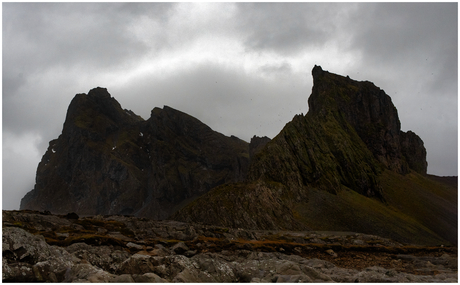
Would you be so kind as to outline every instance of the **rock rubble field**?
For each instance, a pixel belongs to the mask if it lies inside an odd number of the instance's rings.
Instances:
[[[345,232],[322,232],[260,231],[217,227],[171,221],[156,221],[148,219],[123,216],[105,216],[79,217],[75,214],[56,216],[46,212],[26,211],[3,211],[2,266],[2,282],[114,282],[118,283],[137,282],[341,282],[458,282],[457,264],[457,248],[446,246],[427,247],[403,244],[373,235]]]

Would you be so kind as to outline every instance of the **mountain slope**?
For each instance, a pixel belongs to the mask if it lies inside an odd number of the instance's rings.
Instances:
[[[256,154],[252,156],[247,181],[243,184],[224,185],[207,193],[175,214],[173,219],[225,226],[235,226],[262,229],[301,229],[354,231],[380,235],[406,242],[434,244],[447,242],[456,243],[457,207],[456,200],[449,200],[456,188],[446,188],[426,177],[426,151],[420,138],[412,132],[401,132],[397,111],[387,94],[370,82],[360,82],[322,70],[318,65],[312,70],[314,85],[309,101],[309,112],[304,116],[296,115],[273,140],[269,142]],[[271,197],[260,202],[257,197]],[[239,209],[238,213],[230,210]]]
[[[122,109],[118,102],[112,98],[105,88],[94,88],[87,94],[77,94],[69,106],[62,133],[58,139],[52,141],[37,168],[36,185],[21,201],[20,209],[46,210],[59,214],[75,212],[81,215],[110,214],[126,214],[161,219],[165,218],[186,201],[202,194],[223,183],[240,181],[245,178],[249,161],[248,143],[234,137],[227,137],[214,131],[194,117],[166,106],[162,109],[158,108],[153,109],[149,120],[144,120],[130,111]]]

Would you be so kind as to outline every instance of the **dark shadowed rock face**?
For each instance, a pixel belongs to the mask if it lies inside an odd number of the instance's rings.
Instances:
[[[423,141],[414,133],[407,134],[401,131],[401,126],[396,108],[393,104],[390,97],[382,90],[369,81],[359,82],[349,78],[323,71],[320,66],[315,66],[312,71],[314,86],[308,101],[309,105],[309,114],[316,117],[331,114],[345,127],[348,123],[356,132],[378,161],[388,168],[402,174],[409,173],[409,168],[426,175],[426,151],[423,145]],[[409,160],[413,162],[408,164]]]
[[[312,70],[314,85],[309,101],[309,111],[305,116],[296,115],[274,139],[261,143],[260,139],[254,137],[250,144],[259,151],[252,152],[247,181],[241,183],[224,185],[212,190],[174,214],[172,218],[181,221],[261,229],[302,229],[360,231],[412,242],[420,237],[426,240],[456,240],[456,234],[448,230],[456,227],[456,202],[445,197],[453,197],[456,190],[435,184],[426,177],[426,151],[420,138],[412,132],[401,132],[398,113],[389,96],[371,82],[360,82],[322,70],[318,65]],[[433,216],[445,218],[445,223],[433,223]]]
[[[344,186],[366,196],[384,199],[378,176],[384,168],[406,175],[411,169],[426,175],[426,151],[420,138],[412,132],[401,132],[397,110],[386,93],[371,82],[360,82],[322,70],[320,66],[315,66],[312,71],[314,83],[312,93],[308,100],[309,112],[304,116],[296,115],[262,152],[251,160],[249,179],[255,180],[262,178],[282,183],[299,192],[306,186],[313,186],[335,193],[341,190]]]
[[[312,70],[314,87],[308,100],[309,112],[305,115],[296,115],[274,139],[253,137],[250,144],[235,137],[227,137],[212,130],[195,118],[166,106],[162,109],[154,108],[149,119],[144,120],[130,111],[122,109],[104,88],[96,88],[85,94],[76,95],[69,107],[62,134],[51,143],[38,167],[35,188],[24,197],[20,209],[48,210],[60,214],[74,212],[79,215],[112,214],[131,215],[161,219],[169,217],[173,220],[249,229],[353,231],[380,235],[407,242],[436,244],[443,241],[456,242],[457,220],[456,188],[439,184],[426,176],[426,151],[420,138],[412,132],[401,131],[398,113],[389,96],[371,82],[360,82],[322,70],[318,65]]]
[[[249,160],[247,143],[235,137],[227,137],[214,131],[195,118],[169,107],[153,109],[150,118],[145,121],[131,111],[123,110],[117,101],[111,97],[105,88],[96,88],[86,94],[77,94],[69,106],[62,133],[59,138],[50,142],[49,147],[38,166],[35,188],[21,200],[21,209],[47,210],[60,214],[75,212],[82,215],[107,214],[127,214],[162,219],[168,216],[186,200],[198,196],[223,183],[240,181],[245,178]]]
[[[249,153],[250,159],[257,153],[261,151],[266,144],[271,141],[271,139],[265,136],[263,137],[253,136],[249,144]]]
[[[420,137],[411,131],[405,132],[400,131],[400,139],[401,149],[402,153],[408,164],[410,168],[422,174],[426,174],[427,172],[426,150],[423,142]]]

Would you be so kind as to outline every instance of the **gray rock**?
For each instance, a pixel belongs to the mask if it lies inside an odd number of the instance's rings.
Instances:
[[[278,283],[293,283],[308,282],[312,282],[312,280],[308,276],[301,274],[297,274],[299,275],[275,275],[275,276],[272,280],[273,282]]]
[[[216,280],[209,274],[203,274],[205,273],[187,268],[185,269],[175,276],[172,282],[191,283],[199,283],[203,282],[210,283],[216,283]]]
[[[178,231],[179,232],[172,232],[170,235],[171,238],[174,239],[184,241],[189,239],[189,236],[182,232]]]
[[[126,260],[122,262],[122,263],[119,267],[117,273],[122,274],[142,274],[152,272],[154,271],[154,267],[151,262],[151,257],[146,255],[136,254],[134,254]]]
[[[156,244],[154,248],[150,253],[151,255],[158,256],[167,256],[171,254],[171,251],[160,244]]]
[[[136,244],[132,242],[129,242],[125,245],[129,248],[131,248],[139,250],[143,250],[143,246]]]
[[[192,226],[187,226],[185,230],[185,234],[187,235],[187,240],[192,240],[197,237],[197,233],[194,227]]]
[[[62,275],[65,270],[73,265],[75,261],[68,252],[61,248],[56,246],[49,246],[41,235],[33,235],[19,228],[4,228],[2,234],[3,245],[2,248],[3,253],[2,266],[3,270],[2,279],[5,280],[29,281],[27,282],[38,281],[43,281],[55,279],[57,275]]]
[[[356,282],[365,283],[386,282],[384,283],[393,282],[402,282],[406,281],[403,275],[397,274],[395,270],[382,268],[382,267],[375,266],[371,267],[365,269],[354,276]]]
[[[130,274],[121,274],[123,275],[115,276],[108,282],[113,283],[132,283],[136,282]]]
[[[66,247],[66,250],[70,253],[74,253],[80,251],[86,251],[90,249],[91,247],[91,246],[85,243],[74,243],[69,246]]]
[[[194,251],[190,250],[188,250],[183,254],[187,257],[191,257],[197,254],[197,250],[192,250]]]
[[[116,270],[121,263],[130,257],[130,254],[128,252],[119,250],[113,250],[110,254],[110,255],[112,262],[111,267],[110,265],[111,270],[117,271]]]
[[[165,279],[164,279],[153,273],[146,273],[142,275],[133,275],[133,278],[135,282],[140,283],[164,283],[169,282]]]
[[[109,273],[91,265],[92,264],[86,263],[81,263],[83,264],[78,264],[70,268],[70,269],[66,274],[66,278],[63,282],[76,282],[80,283],[83,282],[88,281],[92,283],[99,283],[103,282],[106,283],[114,279],[115,275]]]
[[[29,263],[34,263],[47,260],[50,256],[49,247],[45,240],[43,236],[39,235],[33,235],[29,233],[22,229],[14,227],[7,227],[2,229],[2,253],[7,255],[11,255],[15,261],[26,261]]]
[[[171,247],[171,250],[177,254],[184,254],[185,252],[189,250],[189,248],[185,245],[186,244],[182,242],[178,242],[178,243]]]
[[[129,257],[129,253],[125,251],[115,250],[112,249],[108,246],[94,246],[88,245],[84,243],[76,243],[67,247],[66,250],[71,253],[77,259],[83,259],[87,261],[91,264],[100,268],[107,271],[111,271],[115,272],[120,264]]]
[[[323,281],[330,282],[333,280],[329,276],[311,267],[305,265],[301,265],[301,267],[302,273],[306,275],[310,278],[315,281]]]
[[[308,266],[316,269],[327,268],[331,268],[335,267],[335,265],[327,261],[322,260],[314,258],[312,259],[306,260],[306,262],[304,264]]]
[[[132,255],[129,251],[118,246],[108,245],[89,245],[85,243],[76,243],[66,247],[51,246],[46,243],[43,236],[31,234],[19,228],[4,227],[2,239],[2,281],[7,282],[107,282],[124,283],[139,282],[160,283],[169,282],[220,283],[243,282],[287,282],[291,283],[298,282],[415,282],[419,283],[434,282],[440,283],[457,282],[458,257],[451,253],[440,256],[396,255],[394,261],[394,269],[387,269],[376,266],[360,270],[338,267],[327,261],[316,259],[310,259],[297,255],[278,252],[259,252],[247,249],[238,250],[226,249],[219,253],[205,252],[198,253],[197,250],[191,250],[181,241],[169,249],[157,243],[154,247],[146,247],[146,251]],[[167,222],[157,222],[168,230],[193,231],[182,224]],[[400,272],[396,269],[403,263],[427,275],[416,275]],[[122,221],[132,219],[128,217],[119,217]],[[367,239],[376,240],[374,236],[366,236]],[[131,228],[140,227],[134,222]],[[257,238],[264,238],[260,234]],[[208,227],[208,232],[213,230]],[[194,229],[196,233],[200,229]],[[202,250],[207,249],[203,245]]]
[[[365,242],[363,240],[359,239],[354,239],[353,242],[354,245],[365,245]]]
[[[65,250],[59,247],[55,246],[49,247],[50,255],[49,259],[45,261],[41,261],[34,264],[33,268],[39,281],[41,278],[43,281],[50,280],[54,279],[54,277],[58,276],[62,277],[65,273],[67,269],[72,267],[77,262],[80,260],[74,257]]]
[[[275,270],[278,274],[285,275],[297,275],[301,273],[302,273],[300,268],[299,265],[291,261],[282,260],[275,264]]]
[[[310,239],[310,243],[321,244],[325,244],[327,243],[323,240],[315,237],[315,238]]]
[[[38,281],[35,275],[31,265],[27,263],[19,262],[11,264],[8,264],[4,258],[2,264],[2,280],[8,282],[34,282]]]

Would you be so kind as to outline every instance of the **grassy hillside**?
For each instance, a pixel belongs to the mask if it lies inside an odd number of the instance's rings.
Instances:
[[[388,170],[380,175],[385,202],[375,198],[370,198],[346,188],[336,194],[314,188],[305,189],[308,193],[308,199],[300,201],[283,195],[286,190],[282,184],[273,182],[227,184],[216,188],[189,204],[172,218],[185,221],[200,221],[204,224],[255,229],[277,229],[356,232],[378,235],[405,243],[428,245],[457,245],[457,188],[436,181],[431,177],[413,173],[404,176]]]
[[[312,229],[319,230],[353,231],[378,235],[409,243],[436,245],[443,244],[457,244],[457,189],[445,186],[419,174],[411,173],[405,176],[397,174],[391,171],[385,171],[380,177],[386,202],[384,203],[358,194],[352,190],[342,191],[336,195],[332,195],[326,191],[310,190],[309,202],[296,204],[295,211],[295,217]]]

